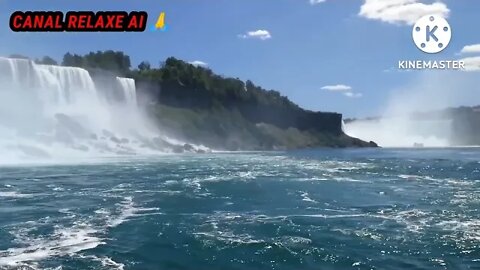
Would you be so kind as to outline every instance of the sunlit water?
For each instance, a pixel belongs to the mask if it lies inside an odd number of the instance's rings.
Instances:
[[[147,160],[111,161],[101,164],[0,168],[0,268],[11,269],[302,269],[480,269],[480,151],[475,149],[436,149],[399,150],[371,149],[367,150],[317,150],[280,153],[251,153],[165,156]]]

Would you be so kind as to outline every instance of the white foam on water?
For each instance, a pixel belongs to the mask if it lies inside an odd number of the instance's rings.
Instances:
[[[129,196],[130,197],[125,197],[123,201],[121,203],[117,204],[121,208],[120,213],[118,216],[107,219],[107,226],[110,227],[116,227],[121,224],[125,222],[126,220],[134,215],[136,210],[134,206],[133,198]]]
[[[105,256],[101,257],[98,257],[94,255],[84,255],[79,254],[79,255],[75,256],[81,259],[90,260],[90,261],[99,262],[103,267],[107,267],[109,269],[122,270],[125,268],[125,264],[120,263],[116,262],[111,258]]]
[[[102,266],[107,267],[111,268],[109,269],[114,269],[123,270],[125,266],[124,264],[115,262],[111,258],[107,257],[102,257],[101,259],[100,257],[100,261],[102,265]]]
[[[25,263],[40,261],[50,257],[70,255],[85,250],[92,249],[102,244],[106,244],[98,237],[94,236],[98,231],[91,227],[79,225],[71,228],[59,228],[55,230],[53,234],[46,239],[46,238],[41,237],[33,239],[28,239],[28,242],[24,243],[24,247],[9,248],[9,249],[0,251],[0,266],[19,266]]]
[[[15,191],[0,191],[0,197],[13,198],[29,198],[35,196],[32,194],[27,194],[19,193]]]
[[[429,226],[429,224],[433,219],[434,217],[432,213],[428,212],[418,209],[408,210],[400,211],[388,214],[386,214],[386,217],[390,218],[400,224],[403,224],[409,232],[418,233],[423,232],[425,228]]]
[[[127,221],[133,217],[138,217],[152,215],[160,215],[164,213],[158,212],[161,209],[154,207],[147,208],[141,207],[137,207],[133,201],[133,197],[128,196],[123,199],[124,200],[116,205],[120,207],[119,213],[115,215],[105,209],[98,209],[95,213],[102,215],[106,217],[106,226],[110,228],[114,228]]]
[[[315,214],[307,214],[303,215],[291,215],[288,217],[304,217],[315,218],[334,219],[341,219],[350,218],[367,217],[371,217],[371,215],[367,214],[351,214],[337,215],[333,215]]]
[[[448,237],[460,244],[467,240],[471,241],[475,241],[476,243],[480,242],[480,219],[463,220],[458,219],[446,220],[440,222],[435,225],[443,230],[450,231],[454,233]]]
[[[301,194],[302,200],[308,202],[312,203],[316,203],[318,202],[309,197],[309,193],[307,192],[301,192]]]
[[[370,163],[333,160],[325,160],[321,161],[313,160],[292,160],[287,163],[303,168],[301,169],[324,171],[332,173],[342,172],[347,171],[352,171],[366,169],[370,169],[374,168],[374,164]]]
[[[260,239],[256,239],[251,235],[245,233],[243,234],[236,234],[231,231],[227,231],[215,230],[217,231],[205,232],[194,232],[193,234],[196,238],[200,238],[204,240],[204,244],[208,246],[212,245],[215,246],[216,244],[210,241],[213,240],[218,241],[223,243],[227,245],[241,245],[260,244],[266,242]]]
[[[94,257],[82,255],[82,251],[93,249],[101,245],[106,244],[106,236],[109,229],[119,226],[130,219],[136,217],[160,214],[159,208],[153,207],[136,207],[132,196],[126,196],[117,204],[115,209],[107,209],[101,208],[94,211],[94,215],[86,217],[76,213],[72,209],[62,208],[57,212],[67,215],[62,218],[73,221],[73,225],[67,227],[55,225],[53,233],[47,235],[33,236],[30,233],[37,230],[39,225],[48,225],[56,220],[46,217],[38,221],[30,221],[23,224],[10,232],[15,238],[16,247],[12,247],[6,250],[0,250],[0,268],[5,267],[31,267],[35,268],[38,263],[46,259],[54,257],[75,256],[94,260],[100,262],[102,266],[114,269],[123,269],[124,265],[116,262],[107,257]]]
[[[310,245],[312,242],[312,240],[308,238],[296,236],[281,236],[283,237],[279,237],[276,241],[282,245],[288,247],[294,248],[306,246]]]

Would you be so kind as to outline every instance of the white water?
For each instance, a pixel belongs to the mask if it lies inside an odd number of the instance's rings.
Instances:
[[[133,79],[129,78],[116,77],[116,78],[119,83],[121,87],[122,93],[128,106],[135,107],[137,106],[137,102],[136,91],[135,82]]]
[[[433,120],[429,121],[413,120],[405,116],[403,117],[395,117],[383,118],[376,120],[361,120],[352,122],[345,125],[345,133],[353,137],[359,138],[366,141],[373,141],[382,147],[413,147],[416,143],[428,147],[446,147],[450,145],[448,139],[451,128],[451,124],[449,120]]]
[[[405,78],[410,78],[397,86],[388,90],[387,100],[374,115],[380,116],[380,120],[361,120],[347,123],[345,129],[347,134],[368,141],[372,140],[384,147],[411,147],[415,144],[422,144],[426,147],[443,147],[458,146],[459,142],[454,138],[462,137],[452,124],[452,117],[445,113],[444,109],[465,106],[474,106],[479,104],[478,86],[480,82],[478,74],[466,72],[448,71],[427,71],[423,72],[413,72]],[[428,112],[428,116],[419,118],[417,113]],[[398,76],[391,74],[390,76]]]
[[[98,89],[88,71],[80,68],[43,65],[38,65],[29,60],[19,59],[0,58],[0,153],[0,164],[13,164],[35,162],[53,162],[125,155],[149,154],[169,151],[164,142],[173,143],[167,138],[159,136],[160,131],[151,125],[140,112],[137,106],[135,83],[133,79],[116,77],[118,84],[113,90],[119,91],[124,99],[120,102],[113,102],[102,89]]]

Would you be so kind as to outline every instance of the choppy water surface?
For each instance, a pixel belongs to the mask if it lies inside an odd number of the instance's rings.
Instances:
[[[166,156],[153,159],[112,162],[101,164],[0,168],[0,269],[480,269],[480,149],[394,150],[371,150],[317,150],[280,153],[250,153]]]

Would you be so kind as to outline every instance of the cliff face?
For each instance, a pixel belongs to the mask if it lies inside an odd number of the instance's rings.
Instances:
[[[464,107],[449,108],[435,111],[412,114],[412,118],[419,120],[428,120],[432,121],[445,120],[450,122],[450,128],[436,135],[439,137],[444,137],[448,140],[450,145],[455,146],[475,146],[480,145],[480,106],[469,107],[463,106]]]
[[[226,95],[213,93],[207,89],[196,88],[186,85],[179,81],[168,81],[157,84],[153,84],[139,80],[138,87],[139,91],[152,97],[157,97],[160,104],[180,108],[187,108],[201,110],[206,110],[223,107],[229,110],[233,110],[237,111],[247,120],[254,123],[264,123],[271,124],[283,129],[296,128],[303,131],[310,130],[330,133],[336,135],[342,135],[342,115],[337,113],[321,112],[315,112],[304,110],[291,102],[286,98],[281,96],[275,92],[272,97],[262,97],[254,93],[249,93],[247,88],[241,93],[237,95]],[[261,88],[256,89],[256,91],[263,92]],[[251,87],[255,87],[252,83]]]
[[[236,150],[266,150],[314,147],[378,147],[374,142],[368,143],[348,136],[342,132],[342,115],[337,113],[329,113],[306,111],[275,92],[266,97],[266,91],[248,82],[246,86],[242,86],[237,94],[227,94],[200,87],[195,87],[178,80],[166,81],[159,82],[137,78],[138,101],[157,122],[167,134],[198,144],[202,144],[215,149]]]
[[[452,136],[451,140],[454,145],[480,145],[480,106],[476,107],[465,107],[454,109],[449,110],[449,114],[452,120]]]

